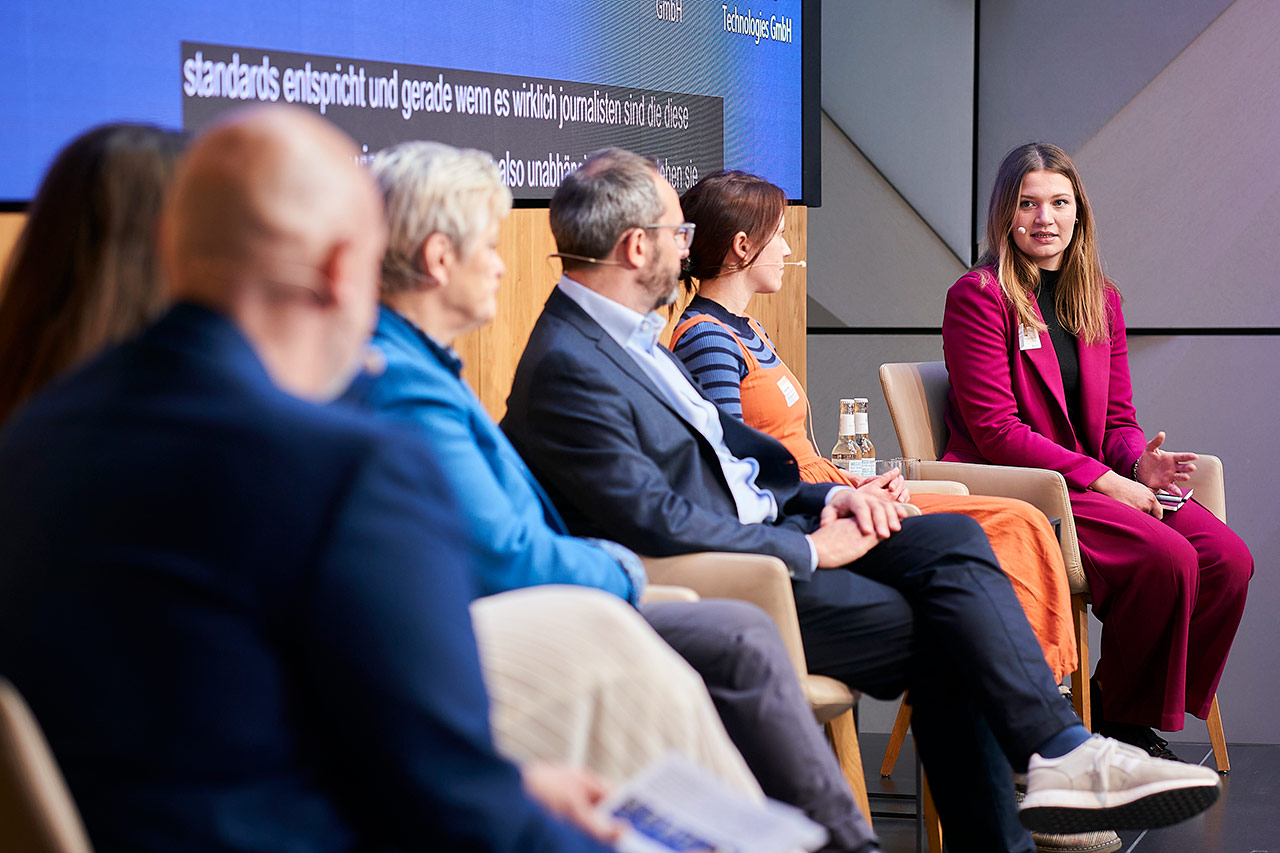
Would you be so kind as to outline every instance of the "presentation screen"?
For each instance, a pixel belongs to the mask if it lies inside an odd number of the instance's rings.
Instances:
[[[781,185],[793,200],[803,200],[806,183],[802,12],[817,12],[814,0],[657,0],[514,2],[407,2],[403,0],[222,0],[216,3],[167,0],[65,0],[6,4],[0,11],[0,52],[7,82],[0,97],[0,203],[28,201],[56,152],[75,135],[101,122],[128,120],[198,131],[226,112],[254,103],[292,104],[315,111],[348,131],[366,157],[399,140],[431,139],[490,152],[517,200],[548,200],[561,178],[593,150],[615,144],[652,157],[678,191],[718,168],[742,168]]]

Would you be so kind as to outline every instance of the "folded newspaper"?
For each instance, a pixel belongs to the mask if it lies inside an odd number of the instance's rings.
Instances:
[[[791,851],[814,851],[828,839],[826,829],[808,818],[798,809],[771,799],[753,800],[673,751],[647,767],[602,803],[598,809],[628,827],[617,848],[622,853],[712,853],[787,853]]]

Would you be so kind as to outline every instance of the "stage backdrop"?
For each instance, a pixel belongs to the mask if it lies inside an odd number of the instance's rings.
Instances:
[[[499,318],[489,326],[460,339],[456,345],[466,364],[466,377],[494,418],[502,417],[515,366],[544,303],[560,273],[559,263],[547,257],[555,251],[546,209],[517,209],[511,214],[502,231],[500,247],[507,269],[500,295]],[[779,348],[780,353],[803,383],[806,363],[806,289],[803,268],[788,267],[780,293],[754,299],[749,310],[761,321]],[[806,250],[807,210],[802,207],[790,207],[787,216],[786,237],[796,258],[804,258]],[[10,213],[0,215],[0,264],[6,263],[25,216]]]

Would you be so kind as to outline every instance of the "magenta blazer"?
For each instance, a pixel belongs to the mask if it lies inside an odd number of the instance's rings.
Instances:
[[[946,419],[950,434],[945,460],[1045,468],[1059,471],[1072,489],[1084,489],[1110,469],[1127,477],[1147,444],[1133,408],[1125,328],[1118,291],[1108,286],[1106,296],[1111,332],[1109,341],[1079,346],[1082,424],[1072,424],[1068,419],[1059,363],[1048,334],[1039,333],[1039,348],[1022,349],[1012,305],[1006,299],[991,267],[968,272],[949,289],[943,323],[943,348],[951,383]]]

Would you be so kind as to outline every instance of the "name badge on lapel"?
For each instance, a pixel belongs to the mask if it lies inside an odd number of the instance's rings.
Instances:
[[[1039,331],[1019,323],[1018,334],[1020,350],[1024,351],[1033,350],[1041,348],[1041,343]]]

